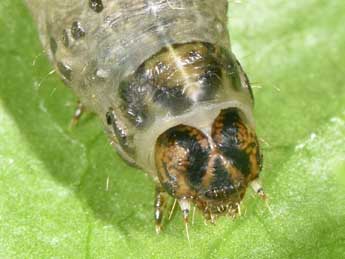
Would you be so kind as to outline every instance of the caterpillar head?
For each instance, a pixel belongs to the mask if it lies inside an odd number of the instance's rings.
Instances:
[[[160,135],[156,143],[155,154],[155,161],[159,179],[161,184],[166,191],[180,202],[181,209],[188,214],[192,202],[203,212],[205,218],[213,220],[219,215],[226,214],[234,217],[238,211],[239,205],[244,196],[248,183],[257,177],[261,168],[261,157],[258,142],[254,131],[246,122],[241,112],[236,108],[230,108],[221,111],[217,118],[213,122],[211,130],[199,129],[186,125],[179,125],[169,129]],[[203,132],[211,132],[206,134]]]

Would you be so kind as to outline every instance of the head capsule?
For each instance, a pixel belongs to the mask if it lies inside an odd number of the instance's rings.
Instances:
[[[238,108],[229,108],[221,111],[213,122],[211,130],[199,129],[186,125],[179,125],[171,128],[160,135],[156,142],[155,155],[155,161],[159,179],[162,186],[170,195],[181,201],[193,203],[203,212],[205,217],[212,219],[218,215],[225,214],[236,215],[239,204],[243,198],[249,182],[258,177],[261,167],[261,158],[258,141],[254,131],[247,123],[244,116]]]

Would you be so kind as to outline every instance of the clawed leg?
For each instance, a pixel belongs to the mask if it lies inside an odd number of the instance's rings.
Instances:
[[[156,189],[154,205],[154,214],[156,233],[158,234],[160,233],[162,225],[163,214],[165,209],[168,197],[168,194],[164,191],[162,187],[157,186]]]
[[[84,112],[85,110],[85,108],[83,104],[79,101],[77,103],[77,107],[75,111],[70,124],[70,128],[71,128],[77,125],[80,119],[80,118]]]
[[[254,180],[250,183],[252,188],[257,195],[263,200],[266,200],[267,198],[266,194],[265,194],[262,186],[260,182],[257,177],[257,179]]]
[[[154,206],[155,208],[154,216],[157,235],[161,232],[162,224],[163,214],[166,207],[168,196],[168,195],[161,186],[157,186],[156,189]],[[187,239],[190,245],[190,240],[188,227],[189,221],[189,216],[191,205],[190,201],[186,199],[179,199],[178,202],[180,206],[181,210],[183,214],[183,218],[185,226],[186,233]],[[175,200],[173,205],[172,210],[170,213],[169,218],[170,219],[173,210],[175,206],[176,200]]]
[[[269,212],[273,215],[272,211],[267,201],[267,197],[265,193],[261,184],[258,179],[256,179],[251,182],[251,186],[252,188],[259,197],[264,201],[267,208]]]

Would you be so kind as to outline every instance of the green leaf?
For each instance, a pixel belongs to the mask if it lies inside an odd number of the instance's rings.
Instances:
[[[326,1],[322,0],[289,1],[277,0],[231,2],[229,23],[234,51],[242,62],[253,83],[256,99],[256,117],[258,134],[263,140],[262,146],[265,158],[264,170],[261,177],[269,197],[270,210],[248,190],[242,209],[242,216],[234,221],[224,217],[218,220],[216,226],[205,226],[201,215],[197,213],[194,225],[190,228],[191,248],[186,240],[181,215],[178,211],[159,236],[155,235],[153,223],[153,183],[149,177],[125,164],[110,147],[97,118],[88,114],[75,129],[69,131],[68,126],[76,98],[57,76],[49,73],[52,69],[39,44],[37,33],[27,9],[20,0],[1,0],[0,5],[0,238],[0,258],[239,258],[343,258],[345,254],[345,94],[344,90],[345,44],[345,2],[341,0]]]

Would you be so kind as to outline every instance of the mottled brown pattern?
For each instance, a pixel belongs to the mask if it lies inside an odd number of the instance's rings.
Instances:
[[[173,138],[168,134],[162,134],[157,141],[155,152],[156,165],[160,182],[166,187],[172,190],[168,190],[174,197],[183,198],[187,197],[189,198],[196,197],[196,189],[191,188],[191,184],[188,179],[188,169],[191,164],[191,153],[192,151],[178,142],[182,139]],[[206,150],[209,145],[206,137],[199,131],[191,127],[181,125],[177,128],[177,132],[184,132],[191,138],[187,140],[196,143]]]
[[[232,144],[245,153],[249,157],[250,173],[247,179],[249,181],[255,179],[258,175],[261,169],[261,156],[260,152],[259,145],[255,132],[243,121],[240,114],[236,121],[231,124],[232,131],[235,132]],[[213,124],[212,131],[212,137],[215,143],[220,143],[224,142],[224,137],[223,131],[225,126],[225,116],[226,112],[222,111]]]
[[[243,119],[239,110],[235,108],[230,108],[221,111],[215,120],[212,127],[212,139],[215,145],[210,145],[206,136],[198,129],[189,126],[183,125],[170,129],[158,138],[156,148],[156,161],[157,169],[160,181],[170,194],[178,199],[183,198],[187,198],[194,202],[199,209],[203,212],[205,217],[213,220],[216,217],[222,214],[227,214],[234,216],[238,211],[238,207],[245,194],[249,182],[258,177],[260,171],[261,157],[255,133]],[[198,146],[202,148],[205,152],[204,161],[202,162],[195,158],[195,153],[199,151]]]
[[[214,121],[212,129],[212,138],[216,143],[220,143],[222,139],[222,136],[221,132],[223,128],[224,124],[223,123],[223,117],[221,114],[220,117],[219,115],[215,121]]]
[[[259,142],[255,134],[254,133],[251,139],[253,139],[249,148],[247,148],[246,152],[249,154],[251,167],[252,167],[252,172],[249,181],[256,179],[259,175],[260,171],[262,170],[263,158],[263,157],[260,150]]]
[[[157,164],[157,171],[163,173],[159,173],[160,182],[169,186],[172,190],[171,194],[175,197],[181,198],[195,196],[195,192],[190,189],[189,185],[186,180],[187,169],[188,165],[188,151],[174,143],[168,143],[168,145],[157,145],[156,150],[156,161],[160,161]],[[165,171],[169,171],[169,178]]]

